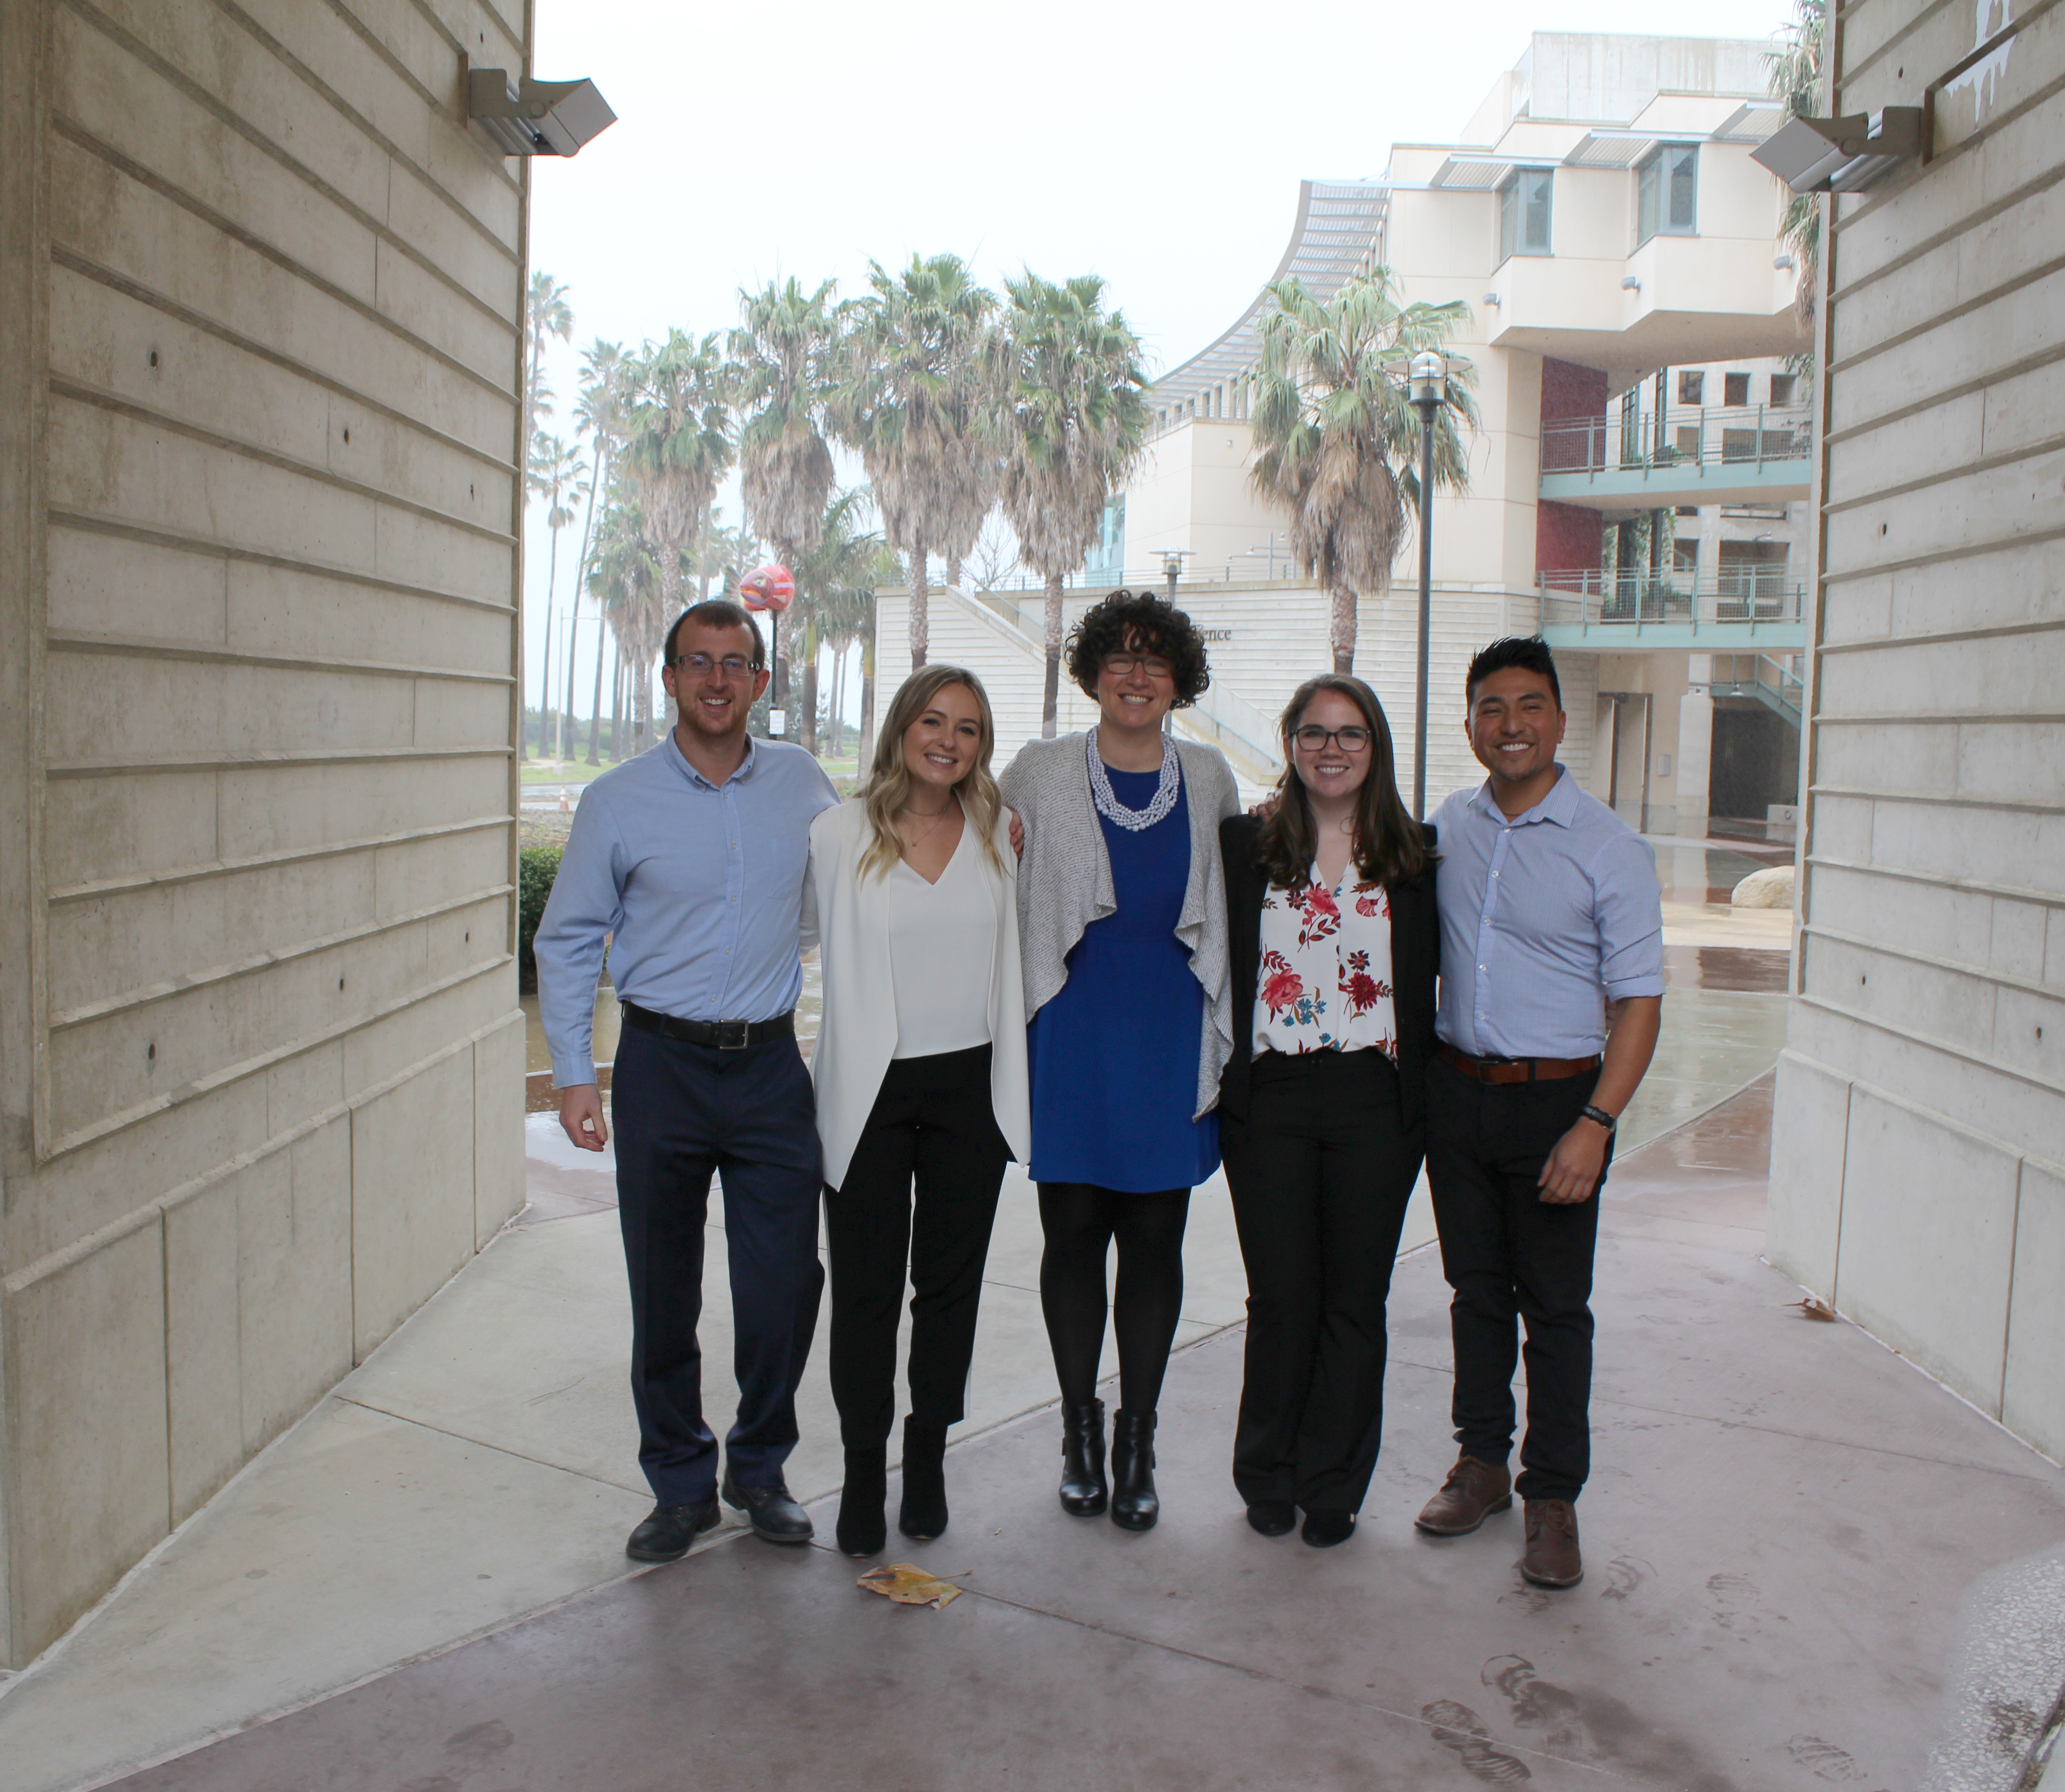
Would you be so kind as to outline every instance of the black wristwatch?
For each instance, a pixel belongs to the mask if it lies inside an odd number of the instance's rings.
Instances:
[[[1594,1105],[1588,1104],[1581,1110],[1582,1116],[1601,1126],[1610,1135],[1617,1129],[1617,1117]]]

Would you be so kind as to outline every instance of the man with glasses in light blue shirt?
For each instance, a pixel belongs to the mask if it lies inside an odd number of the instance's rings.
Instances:
[[[1660,889],[1649,846],[1555,760],[1566,726],[1553,657],[1539,637],[1508,637],[1479,653],[1466,676],[1466,729],[1487,782],[1449,795],[1435,817],[1442,852],[1437,886],[1442,936],[1435,1062],[1429,1067],[1427,1168],[1451,1300],[1457,1463],[1416,1522],[1431,1535],[1464,1535],[1521,1495],[1526,1506],[1522,1576],[1539,1587],[1569,1588],[1582,1578],[1574,1505],[1588,1473],[1593,1317],[1589,1306],[1601,1188],[1618,1117],[1645,1074],[1658,1037],[1663,991]],[[1528,1417],[1517,1483],[1505,1467],[1517,1421],[1511,1386],[1525,1322]]]
[[[576,1146],[600,1152],[609,1139],[592,1057],[592,1013],[605,947],[624,1023],[612,1079],[620,1212],[633,1313],[632,1383],[641,1431],[641,1462],[657,1503],[626,1546],[634,1559],[673,1560],[719,1519],[717,1443],[701,1414],[698,1323],[709,1179],[721,1175],[740,1402],[725,1446],[722,1494],[770,1542],[807,1543],[813,1527],[786,1488],[782,1468],[798,1438],[794,1401],[813,1333],[824,1275],[816,1252],[820,1157],[811,1084],[794,1034],[810,822],[839,799],[814,757],[795,746],[748,736],[748,715],[770,679],[759,629],[741,606],[718,599],[694,605],[668,631],[662,678],[679,719],[657,746],[595,779],[584,791],[535,943],[541,1007],[564,1129]]]

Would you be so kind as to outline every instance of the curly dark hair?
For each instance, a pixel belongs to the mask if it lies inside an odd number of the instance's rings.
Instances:
[[[1112,592],[1082,616],[1071,633],[1065,650],[1069,674],[1094,700],[1097,678],[1105,660],[1113,653],[1127,650],[1162,656],[1170,662],[1176,692],[1174,707],[1189,706],[1208,688],[1210,681],[1204,636],[1187,615],[1150,591],[1120,589]]]

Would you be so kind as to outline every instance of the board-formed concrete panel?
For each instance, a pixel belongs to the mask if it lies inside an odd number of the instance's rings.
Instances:
[[[2002,1422],[2055,1459],[2065,1460],[2065,1301],[2058,1296],[2065,1283],[2065,1176],[2026,1160],[2022,1169],[2002,1414]]]
[[[1833,1292],[1837,1278],[1838,1240],[1842,1220],[1845,1163],[1849,1118],[1850,1084],[1824,1066],[1790,1052],[1780,1056],[1784,1071],[1777,1082],[1772,1119],[1767,1251],[1772,1264],[1825,1298]]]

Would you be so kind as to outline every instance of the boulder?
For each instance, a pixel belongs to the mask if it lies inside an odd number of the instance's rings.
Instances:
[[[1732,907],[1747,908],[1789,909],[1794,904],[1796,867],[1788,864],[1759,870],[1748,876],[1735,886],[1730,898]]]

